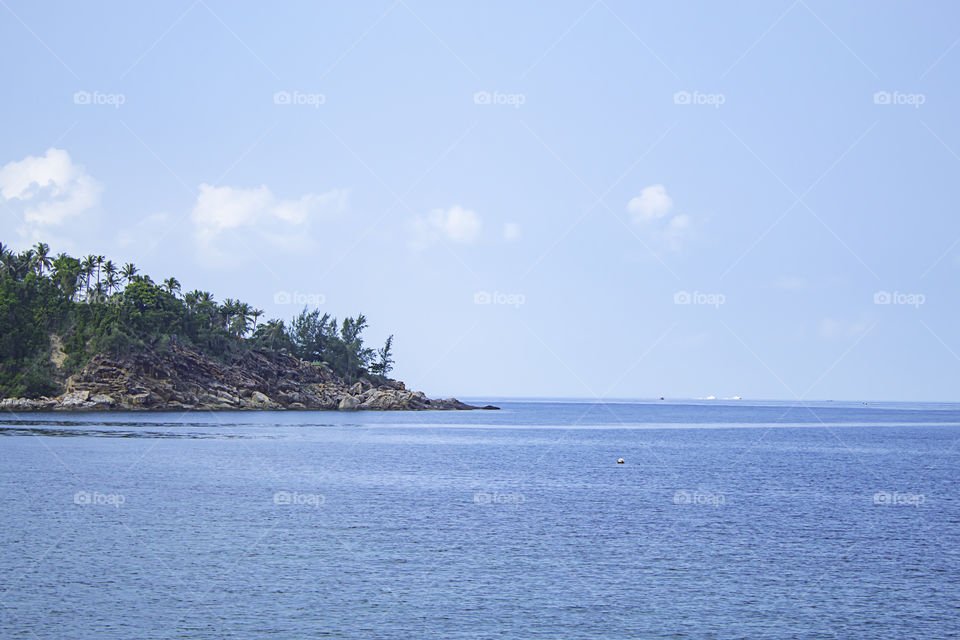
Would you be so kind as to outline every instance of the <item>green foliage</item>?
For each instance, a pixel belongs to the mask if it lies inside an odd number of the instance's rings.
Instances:
[[[392,357],[392,349],[393,335],[390,335],[385,342],[384,346],[376,351],[376,360],[370,364],[369,370],[375,374],[385,376],[392,370],[394,361]]]
[[[380,351],[364,347],[362,335],[368,324],[363,314],[339,322],[328,314],[305,309],[287,325],[280,319],[256,324],[263,312],[239,300],[227,299],[219,306],[209,292],[195,290],[180,296],[180,282],[169,277],[159,286],[128,263],[121,270],[103,256],[88,255],[81,260],[62,254],[50,259],[48,246],[39,242],[33,249],[14,254],[0,242],[0,397],[52,395],[60,391],[60,380],[82,368],[97,352],[120,356],[150,350],[164,352],[178,343],[225,362],[249,349],[291,354],[305,361],[324,365],[349,383],[365,376],[384,376],[392,369],[392,335]],[[51,363],[51,334],[59,335],[67,357],[59,370]]]

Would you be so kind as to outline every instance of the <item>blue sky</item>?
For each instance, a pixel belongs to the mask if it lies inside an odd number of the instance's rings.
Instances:
[[[953,3],[850,2],[624,3],[607,0],[520,5],[505,2],[233,3],[202,0],[145,5],[116,2],[43,4],[3,0],[0,5],[0,46],[7,61],[0,105],[0,241],[22,249],[41,238],[56,252],[104,254],[118,262],[132,261],[156,279],[175,275],[185,287],[243,299],[274,317],[289,318],[306,302],[339,316],[363,311],[371,320],[368,338],[377,343],[394,332],[399,377],[435,396],[716,397],[956,401],[960,346],[957,329],[960,234],[955,185],[960,166],[959,11]]]

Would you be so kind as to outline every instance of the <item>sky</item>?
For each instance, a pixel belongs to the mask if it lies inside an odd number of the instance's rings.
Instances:
[[[308,305],[340,317],[365,313],[372,344],[395,334],[396,376],[432,396],[493,397],[828,399],[958,401],[960,233],[956,191],[960,160],[960,7],[953,3],[795,1],[644,3],[591,0],[543,3],[479,2],[248,3],[205,0],[146,3],[0,1],[0,53],[6,61],[0,109],[0,242],[21,250],[40,240],[70,255],[102,254],[118,263],[132,262],[157,281],[174,275],[184,287],[242,300],[286,320]]]

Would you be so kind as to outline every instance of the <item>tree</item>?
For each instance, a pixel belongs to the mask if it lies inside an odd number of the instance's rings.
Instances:
[[[239,338],[243,337],[250,331],[251,308],[248,304],[237,301],[233,307],[233,312],[229,324],[229,331],[235,336]]]
[[[96,268],[96,256],[92,255],[87,255],[81,262],[82,273],[85,277],[85,283],[84,292],[89,291],[91,278]]]
[[[121,274],[125,280],[125,284],[130,284],[136,274],[137,274],[138,270],[133,263],[127,263],[121,270]]]
[[[362,331],[367,327],[367,319],[362,313],[355,318],[345,318],[340,331],[340,340],[342,347],[340,356],[337,360],[338,371],[350,382],[365,372],[373,355],[373,349],[363,348]]]
[[[370,365],[371,372],[386,376],[392,370],[394,362],[391,351],[392,347],[393,335],[390,335],[386,340],[384,346],[376,351],[377,360]]]
[[[181,286],[178,280],[174,277],[170,277],[163,281],[163,289],[168,293],[175,296],[180,292]]]
[[[326,313],[321,316],[318,308],[309,312],[305,306],[300,314],[293,319],[289,332],[289,336],[295,348],[295,355],[300,359],[311,362],[320,362],[331,360],[331,345],[336,339],[336,319],[332,319]]]
[[[79,371],[94,355],[105,352],[121,355],[143,350],[163,350],[175,337],[187,347],[225,362],[251,348],[291,354],[307,362],[321,363],[348,383],[371,372],[385,375],[392,369],[392,335],[378,351],[364,347],[362,334],[368,323],[363,314],[340,321],[328,314],[305,308],[293,321],[267,320],[260,326],[263,311],[231,297],[219,305],[209,291],[193,290],[179,298],[180,282],[171,277],[158,286],[130,262],[120,269],[104,256],[88,255],[79,260],[62,253],[51,259],[49,246],[39,241],[34,248],[16,253],[0,242],[0,398],[15,396],[35,397],[62,392],[62,380]],[[54,370],[49,353],[51,331],[60,335],[67,359]],[[114,295],[126,281],[123,298]],[[80,304],[109,300],[112,304]]]
[[[52,278],[64,295],[72,300],[78,300],[79,280],[82,272],[79,261],[61,252],[52,263]]]
[[[119,289],[120,284],[120,280],[116,273],[108,273],[105,282],[106,290],[112,293]]]
[[[101,284],[100,283],[100,278],[101,268],[106,260],[105,256],[99,255],[94,257],[94,261],[96,266],[97,280],[97,285]]]
[[[103,265],[103,269],[106,276],[105,286],[108,291],[110,291],[115,287],[119,287],[119,280],[117,277],[118,269],[111,260],[107,260]]]
[[[259,326],[256,330],[252,339],[255,347],[278,352],[286,351],[293,352],[295,347],[288,334],[286,326],[282,320],[269,320],[263,325]]]
[[[52,268],[52,260],[49,256],[49,245],[42,242],[38,242],[33,249],[33,262],[37,270],[38,275],[43,276],[43,270]]]

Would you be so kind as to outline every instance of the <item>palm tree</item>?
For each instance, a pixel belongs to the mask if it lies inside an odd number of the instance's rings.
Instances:
[[[236,313],[236,308],[239,303],[240,302],[231,298],[227,298],[219,308],[221,325],[225,329],[230,329],[231,322]]]
[[[128,263],[121,269],[121,274],[125,280],[125,283],[129,285],[138,271],[138,270],[133,263]]]
[[[13,255],[11,251],[5,246],[0,241],[0,272],[8,271],[7,270],[9,266],[9,262]]]
[[[43,272],[45,268],[48,269],[52,268],[52,260],[49,256],[49,245],[39,241],[35,246],[33,252],[33,261],[38,273],[38,275],[43,276]]]
[[[258,318],[263,315],[264,311],[257,309],[251,309],[250,314],[253,320],[253,330],[256,331],[257,322]]]
[[[106,291],[105,286],[102,282],[97,282],[94,287],[94,289],[87,294],[92,294],[93,301],[97,303],[101,303],[105,301],[106,297]]]
[[[97,269],[97,284],[100,285],[100,273],[101,267],[104,263],[106,259],[104,255],[99,255],[95,257],[95,262]]]
[[[168,293],[175,296],[180,292],[181,286],[178,280],[174,277],[170,277],[163,281],[163,289]]]
[[[229,331],[237,337],[242,337],[246,335],[250,329],[249,324],[252,313],[252,309],[249,304],[238,301],[236,301],[233,310],[233,315],[229,325]]]
[[[104,264],[103,268],[104,272],[108,280],[111,275],[116,276],[118,272],[116,265],[111,260],[107,260]],[[114,282],[117,283],[120,281],[114,276]]]
[[[89,255],[81,260],[81,273],[85,278],[85,291],[90,289],[90,280],[95,270],[95,262],[96,258],[92,255]]]
[[[120,285],[120,280],[117,276],[116,272],[108,272],[105,280],[105,284],[107,291],[112,292],[119,289]]]

